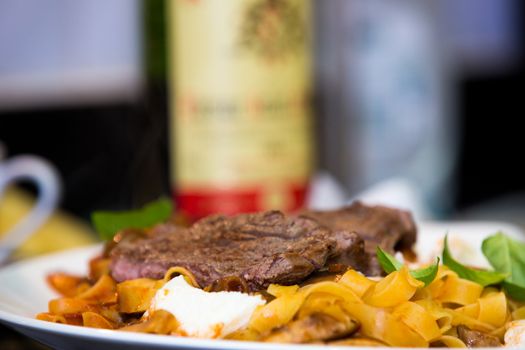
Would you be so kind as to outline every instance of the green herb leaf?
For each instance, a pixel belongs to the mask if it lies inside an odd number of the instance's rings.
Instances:
[[[427,267],[411,271],[410,272],[412,276],[413,277],[420,281],[424,282],[427,287],[435,278],[438,272],[440,260],[438,256],[435,263]]]
[[[504,288],[511,297],[517,300],[524,301],[525,297],[525,244],[512,239],[500,232],[485,239],[482,244],[482,251],[491,264],[497,272],[504,273],[508,275],[503,284]]]
[[[386,273],[388,274],[392,272],[400,270],[402,268],[403,264],[400,262],[393,256],[383,250],[379,247],[377,247],[376,254],[379,262]],[[435,263],[427,267],[410,271],[411,276],[420,281],[424,282],[426,286],[430,284],[435,278],[437,274],[439,265],[439,259],[438,257]]]
[[[171,200],[167,198],[162,198],[158,200],[150,203],[139,209],[135,210],[121,212],[99,211],[92,213],[91,217],[92,223],[98,233],[103,240],[111,240],[118,231],[128,228],[137,228],[137,229],[150,227],[157,223],[167,220],[173,212],[173,205]]]
[[[525,287],[516,283],[504,281],[502,285],[504,289],[510,297],[518,301],[525,301]]]
[[[480,270],[467,267],[462,264],[454,259],[451,254],[449,250],[448,243],[448,235],[445,236],[443,253],[442,254],[443,264],[449,267],[453,271],[457,273],[459,277],[472,281],[481,285],[485,287],[486,286],[501,283],[507,276],[507,274],[496,272],[484,270]]]
[[[377,245],[376,254],[379,262],[382,267],[387,274],[389,274],[400,269],[404,265],[400,262],[393,256],[383,250],[378,246]]]

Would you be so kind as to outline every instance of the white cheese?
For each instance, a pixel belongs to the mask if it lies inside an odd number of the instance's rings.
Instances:
[[[507,330],[504,336],[505,346],[508,347],[525,348],[525,320],[512,321],[507,327]]]
[[[265,304],[263,297],[237,292],[207,292],[189,285],[182,276],[178,276],[165,284],[155,295],[150,305],[148,314],[161,309],[172,313],[180,324],[180,330],[185,334],[192,337],[209,338],[221,338],[231,333],[246,327],[256,307]]]

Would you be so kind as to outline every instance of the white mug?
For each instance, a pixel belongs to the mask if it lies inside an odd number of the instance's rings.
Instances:
[[[20,155],[4,160],[4,151],[0,143],[0,197],[9,184],[22,180],[28,180],[32,182],[36,185],[38,192],[38,197],[32,210],[19,222],[10,230],[0,236],[0,265],[7,260],[12,251],[22,244],[26,239],[40,227],[53,212],[57,205],[60,196],[61,188],[58,174],[54,167],[47,161],[36,156],[28,155]]]

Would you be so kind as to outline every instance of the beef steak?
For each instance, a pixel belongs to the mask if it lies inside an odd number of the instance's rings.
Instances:
[[[287,217],[278,210],[253,214],[245,214],[229,217],[218,215],[205,218],[197,222],[189,228],[181,228],[168,224],[163,224],[155,227],[147,238],[136,238],[132,240],[124,240],[115,246],[110,254],[112,276],[117,282],[142,277],[161,278],[170,267],[181,266],[191,271],[202,288],[222,278],[233,276],[242,277],[252,291],[264,289],[271,283],[286,285],[299,283],[312,273],[322,268],[329,262],[342,262],[364,272],[368,271],[368,257],[364,250],[363,240],[355,233],[344,230],[332,230],[305,216]]]
[[[377,275],[381,274],[382,270],[377,261],[376,256],[376,247],[379,246],[387,252],[392,253],[396,251],[411,252],[412,247],[416,241],[417,233],[417,229],[411,214],[407,211],[381,206],[368,206],[356,201],[350,205],[338,210],[326,211],[306,211],[302,215],[316,220],[323,225],[335,231],[355,232],[365,240],[365,249],[369,255],[370,260],[368,273],[371,275]]]

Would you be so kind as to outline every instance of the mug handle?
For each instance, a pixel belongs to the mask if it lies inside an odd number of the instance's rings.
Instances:
[[[61,188],[58,172],[55,169],[49,162],[39,157],[27,155],[20,155],[4,161],[0,164],[0,195],[9,184],[21,180],[29,180],[36,184],[38,191],[38,198],[31,212],[28,214],[9,231],[0,238],[0,265],[4,262],[14,250],[33,234],[46,220],[53,212],[57,205],[60,196]]]

